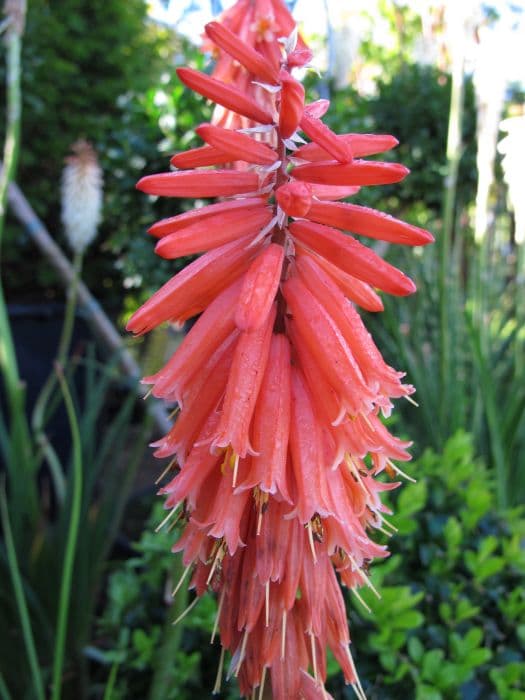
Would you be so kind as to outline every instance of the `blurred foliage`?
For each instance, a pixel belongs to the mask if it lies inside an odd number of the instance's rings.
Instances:
[[[50,469],[39,444],[31,437],[31,444],[19,445],[14,431],[8,432],[8,415],[0,405],[0,463],[8,478],[7,496],[3,496],[4,482],[0,482],[0,492],[5,501],[12,527],[14,544],[35,641],[36,654],[45,684],[50,682],[57,633],[57,612],[64,573],[64,553],[69,534],[72,505],[78,484],[72,467],[76,448],[81,456],[81,474],[80,529],[76,543],[71,598],[67,620],[67,639],[64,670],[63,698],[84,698],[89,684],[89,668],[83,649],[90,638],[95,611],[104,581],[104,565],[120,529],[125,506],[143,455],[151,424],[142,414],[134,386],[123,385],[118,368],[118,357],[108,358],[101,364],[91,344],[83,356],[70,363],[66,375],[73,398],[80,435],[78,446],[72,430],[72,444],[68,445],[68,435],[58,430],[50,437],[57,452],[57,465]],[[6,555],[6,541],[0,542],[0,674],[13,698],[31,698],[24,639],[10,574],[11,565]],[[57,411],[63,410],[64,398],[56,386],[45,415],[45,430]],[[57,471],[63,482],[62,498],[57,487]],[[12,457],[16,450],[18,464]]]
[[[446,168],[446,145],[451,83],[450,76],[434,67],[405,63],[397,72],[384,71],[377,85],[377,94],[372,97],[363,97],[352,87],[332,93],[330,109],[324,120],[337,133],[355,132],[392,134],[400,141],[396,150],[379,155],[379,159],[401,162],[410,169],[411,175],[400,183],[389,186],[362,188],[356,198],[359,203],[384,209],[397,216],[408,217],[415,223],[424,226],[438,219],[441,213],[443,185]],[[461,161],[458,194],[458,206],[465,206],[474,200],[477,178],[475,163],[476,155],[475,127],[476,122],[474,93],[471,80],[467,80],[463,129],[464,150]],[[307,81],[312,97],[319,97],[311,77]]]
[[[168,278],[175,265],[157,259],[144,230],[157,218],[180,211],[185,203],[164,201],[157,203],[135,190],[135,183],[143,173],[166,169],[171,151],[186,148],[194,126],[205,119],[210,110],[202,99],[183,89],[174,76],[174,66],[179,63],[203,64],[204,58],[197,49],[171,33],[147,21],[145,0],[61,0],[51,3],[46,0],[35,0],[29,6],[23,58],[23,120],[21,160],[18,181],[29,200],[52,234],[62,243],[60,216],[60,181],[64,158],[75,140],[83,136],[94,144],[104,171],[105,195],[103,218],[98,237],[88,254],[85,265],[85,282],[115,311],[120,311],[122,302],[121,288],[136,289],[146,280],[144,296]],[[11,219],[5,249],[5,283],[11,299],[41,299],[43,287],[52,291],[56,283],[55,275],[48,265],[28,266],[24,261],[34,257],[34,245],[17,223]],[[118,294],[111,291],[116,285]]]
[[[485,466],[473,456],[472,437],[460,432],[448,441],[440,455],[428,450],[410,469],[419,481],[391,494],[394,515],[389,518],[399,531],[389,544],[393,556],[372,567],[372,580],[382,595],[379,601],[364,588],[359,591],[373,611],[369,615],[357,602],[349,608],[351,633],[356,663],[369,700],[445,700],[523,700],[522,681],[525,670],[525,594],[522,583],[525,572],[525,555],[522,545],[525,529],[522,510],[516,509],[496,516],[494,485]],[[173,534],[151,532],[165,512],[157,505],[142,537],[135,546],[135,556],[116,567],[110,577],[107,604],[98,626],[98,647],[90,653],[100,661],[107,677],[112,664],[119,664],[115,698],[146,698],[155,669],[155,656],[173,616],[169,596],[163,600],[162,592],[174,587],[173,569],[179,559],[167,553],[175,538]],[[208,644],[216,609],[213,599],[206,595],[187,616],[179,649],[173,657],[174,683],[165,689],[166,698],[204,697],[210,692],[219,654]],[[330,689],[336,699],[353,697],[351,689],[342,685],[337,664],[330,663]]]
[[[422,28],[420,15],[415,9],[407,4],[385,0],[378,0],[377,9],[389,30],[390,41],[385,45],[376,43],[373,37],[374,24],[376,20],[374,16],[364,9],[362,14],[368,19],[369,31],[362,37],[359,49],[360,59],[364,62],[376,64],[382,68],[381,72],[390,76],[405,68],[409,64],[413,62],[415,44],[421,35]]]

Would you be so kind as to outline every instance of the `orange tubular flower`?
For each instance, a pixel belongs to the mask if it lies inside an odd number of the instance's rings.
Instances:
[[[217,627],[223,647],[231,654],[230,675],[237,676],[242,694],[249,697],[269,679],[275,700],[330,698],[324,688],[327,649],[333,654],[359,698],[365,697],[349,650],[350,639],[340,584],[354,590],[371,585],[365,571],[372,558],[387,556],[386,548],[373,541],[374,530],[388,528],[380,493],[400,485],[376,480],[379,473],[405,476],[393,461],[407,461],[409,444],[392,436],[380,420],[391,413],[394,398],[409,397],[414,388],[402,383],[403,374],[387,366],[354,305],[376,312],[384,308],[377,289],[400,297],[415,292],[414,282],[348,233],[405,245],[426,245],[433,240],[430,233],[369,208],[339,201],[357,193],[362,186],[398,182],[409,172],[401,164],[362,159],[394,147],[398,141],[390,135],[334,134],[321,120],[329,105],[325,99],[305,105],[304,89],[292,73],[312,56],[294,30],[294,23],[282,0],[240,0],[217,21],[205,27],[208,44],[218,58],[212,77],[185,67],[176,71],[184,84],[218,105],[213,122],[195,129],[206,144],[172,158],[176,171],[144,177],[137,186],[151,195],[224,199],[158,222],[150,228],[159,255],[169,259],[193,253],[203,254],[163,286],[129,319],[128,330],[140,335],[165,322],[179,322],[201,314],[167,365],[146,380],[155,396],[179,404],[179,416],[168,434],[154,443],[156,457],[176,457],[178,472],[161,490],[170,513],[178,512],[184,527],[173,551],[181,551],[196,597],[210,589],[218,595]],[[311,141],[297,148],[301,133]]]

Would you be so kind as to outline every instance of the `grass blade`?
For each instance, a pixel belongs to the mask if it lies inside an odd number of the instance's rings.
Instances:
[[[73,447],[71,515],[65,549],[63,569],[59,600],[56,637],[52,679],[52,700],[59,700],[61,696],[61,680],[64,661],[65,645],[67,629],[67,620],[71,594],[71,586],[80,520],[82,500],[82,452],[80,431],[71,394],[61,368],[57,366],[57,375],[62,393],[70,427]]]
[[[0,517],[3,530],[9,570],[21,623],[22,631],[34,689],[38,700],[45,700],[44,687],[37,656],[28,608],[14,544],[9,516],[4,480],[0,487]]]

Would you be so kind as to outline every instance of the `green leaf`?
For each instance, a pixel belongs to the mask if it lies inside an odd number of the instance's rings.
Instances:
[[[422,666],[422,679],[430,681],[434,681],[439,674],[442,667],[442,663],[444,658],[444,653],[442,649],[433,649],[424,654]]]
[[[423,645],[419,639],[415,636],[411,636],[408,640],[407,646],[409,655],[414,662],[419,663],[422,658],[424,653],[424,649]]]

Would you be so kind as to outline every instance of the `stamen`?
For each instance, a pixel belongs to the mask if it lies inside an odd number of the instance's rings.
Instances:
[[[261,532],[262,528],[262,519],[264,514],[267,509],[268,505],[269,497],[268,493],[261,491],[259,487],[255,487],[253,491],[253,495],[255,502],[257,506],[258,514],[257,522],[256,535],[259,536]]]
[[[171,420],[173,420],[177,415],[180,411],[180,405],[177,405],[173,411],[168,415],[168,419]]]
[[[357,696],[360,700],[367,700],[358,675],[352,655],[348,646],[346,646],[346,652],[348,656],[349,661],[356,680],[355,684],[351,684]]]
[[[175,528],[181,518],[185,517],[186,513],[184,506],[183,508],[181,508],[177,515],[174,519],[169,525],[166,531],[166,533],[168,533]]]
[[[168,514],[162,521],[155,529],[155,532],[158,533],[162,528],[173,516],[179,509],[179,505],[176,506],[176,507],[171,510]]]
[[[385,529],[380,526],[375,526],[375,529],[383,533],[386,537],[391,538],[393,535],[394,534]]]
[[[366,584],[374,593],[378,599],[381,599],[381,596],[377,590],[374,586],[369,578],[361,568],[357,564],[354,558],[349,554],[349,558],[351,561],[355,571],[360,575]]]
[[[234,675],[238,676],[240,669],[245,657],[246,648],[248,636],[248,630],[246,629],[244,633],[243,639],[242,641],[239,659]]]
[[[177,462],[177,458],[176,457],[171,460],[167,466],[155,482],[155,485],[158,485],[169,472]]]
[[[214,625],[212,632],[210,643],[213,644],[215,639],[218,628],[220,617],[225,596],[225,589],[223,589],[221,594],[217,611],[215,618]]]
[[[363,482],[358,468],[354,462],[350,454],[346,452],[344,459],[350,471],[355,478],[355,480],[358,484],[366,496],[368,501],[370,495],[368,490]]]
[[[239,455],[235,454],[234,456],[233,471],[232,488],[236,488],[238,473]]]
[[[419,407],[419,404],[413,399],[408,395],[404,395],[403,399],[404,398],[410,403],[416,407]]]
[[[212,579],[214,574],[217,567],[224,557],[225,551],[222,541],[217,550],[214,559],[213,564],[210,570],[208,577],[206,581],[206,585],[209,585]]]
[[[222,646],[219,662],[215,683],[212,693],[217,695],[220,691],[222,682],[223,669],[225,653],[225,648]]]
[[[397,528],[392,524],[383,516],[382,519],[383,523],[387,526],[394,532],[398,532],[398,528]]]
[[[175,597],[186,577],[193,565],[193,563],[190,563],[185,569],[180,578],[174,590],[172,592],[170,596]]]
[[[315,639],[312,631],[310,631],[311,648],[312,658],[313,672],[316,682],[318,682],[317,660],[316,657]]]
[[[265,685],[267,668],[265,666],[262,673],[259,691],[258,698],[258,700],[262,700],[264,695],[264,689]]]
[[[151,386],[147,392],[146,392],[142,398],[144,400],[148,399],[149,397],[152,393],[154,389],[154,386]]]
[[[265,626],[268,627],[269,625],[269,582],[268,580],[265,586]]]
[[[281,660],[284,661],[285,657],[286,634],[287,624],[287,612],[283,611],[282,623],[281,634]]]
[[[201,599],[197,596],[181,615],[179,615],[176,619],[172,624],[172,625],[176,625],[183,619],[187,616],[199,601]]]
[[[356,597],[361,604],[367,611],[368,613],[372,613],[371,609],[366,603],[362,597],[359,593],[356,588],[350,588],[351,591]]]
[[[409,481],[413,483],[417,483],[417,480],[413,478],[404,472],[398,467],[389,459],[387,459],[386,462],[394,471]]]
[[[313,560],[316,565],[317,561],[317,558],[315,550],[311,521],[309,521],[307,526],[308,536],[309,543],[312,554]]]

